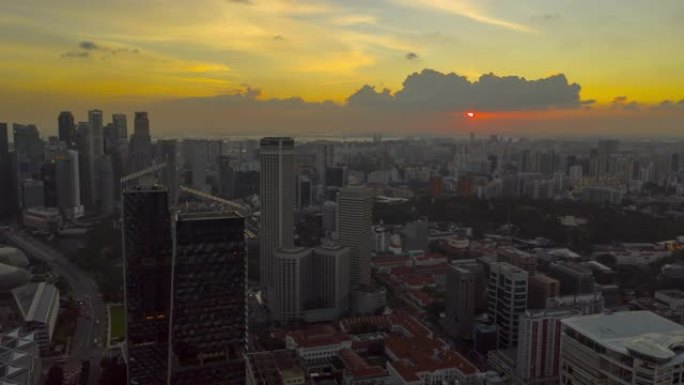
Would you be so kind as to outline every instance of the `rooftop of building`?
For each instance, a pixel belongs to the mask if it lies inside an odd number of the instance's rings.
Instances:
[[[407,337],[394,335],[390,335],[385,341],[385,348],[393,354],[397,359],[390,363],[406,381],[414,381],[418,378],[420,378],[419,373],[426,372],[433,372],[441,370],[456,369],[466,376],[474,374],[479,371],[476,366],[460,354],[452,350],[445,342],[440,339]]]
[[[673,299],[684,299],[684,291],[676,289],[671,289],[667,290],[660,290],[655,293],[658,294],[669,297]]]
[[[309,348],[320,347],[339,344],[347,341],[351,342],[351,339],[343,333],[339,331],[330,324],[318,324],[316,325],[309,325],[301,329],[287,332],[287,337],[291,338],[297,347],[304,348]]]
[[[25,321],[29,321],[45,323],[49,323],[50,312],[55,299],[59,297],[59,291],[54,285],[43,282],[34,282],[15,288],[12,293]]]
[[[364,379],[368,379],[376,377],[383,377],[387,375],[386,370],[380,366],[368,364],[362,357],[350,349],[344,348],[339,353],[340,358],[345,366],[356,380]]]
[[[542,273],[537,273],[530,277],[529,281],[532,282],[534,281],[542,283],[559,283],[559,281]]]
[[[566,318],[561,321],[565,326],[611,350],[624,354],[641,354],[657,360],[669,360],[676,357],[684,362],[684,326],[676,323],[649,311],[625,311],[606,314],[598,314]]]
[[[0,263],[1,263],[17,267],[24,268],[29,265],[29,261],[24,252],[16,248],[7,246],[0,246]]]
[[[20,329],[16,329],[0,335],[0,384],[23,385],[33,385],[40,374],[33,373],[40,360],[38,344],[35,341],[35,333],[24,333]]]
[[[300,360],[295,351],[287,350],[276,350],[248,354],[247,358],[256,385],[265,385],[286,383],[284,379],[296,377],[304,377],[306,372],[303,362]]]
[[[31,274],[27,271],[18,267],[0,263],[0,291],[12,290],[12,289],[30,282],[31,278]]]

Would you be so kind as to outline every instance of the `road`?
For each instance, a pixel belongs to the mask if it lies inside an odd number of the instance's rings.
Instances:
[[[78,318],[75,332],[72,341],[70,351],[65,364],[66,368],[80,367],[82,360],[90,360],[90,372],[88,384],[94,385],[98,383],[100,372],[100,363],[104,350],[105,337],[107,332],[107,315],[105,305],[99,292],[96,282],[84,271],[69,261],[65,256],[29,234],[20,230],[4,230],[0,232],[6,240],[24,251],[27,255],[46,262],[54,274],[64,277],[71,287],[74,300],[81,304],[81,313]]]

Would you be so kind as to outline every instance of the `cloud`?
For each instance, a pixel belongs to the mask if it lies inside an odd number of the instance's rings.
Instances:
[[[557,13],[543,13],[545,14],[541,14],[533,16],[532,16],[530,20],[534,22],[548,22],[560,19],[561,15]]]
[[[90,53],[88,52],[77,52],[69,51],[71,52],[67,52],[61,55],[62,58],[85,58],[89,57]]]
[[[280,41],[284,41],[286,40],[285,37],[279,34],[273,37],[273,40]]]
[[[684,110],[684,99],[683,99],[679,101],[665,100],[658,104],[653,106],[652,107],[653,110],[668,111]]]
[[[80,48],[86,50],[96,50],[101,49],[97,44],[91,41],[84,41],[79,44],[79,46]]]
[[[413,60],[417,60],[419,57],[416,53],[412,52],[410,52],[405,55],[405,58],[412,61]]]
[[[516,76],[500,76],[487,73],[474,81],[455,73],[444,73],[427,69],[407,76],[400,89],[395,91],[366,84],[348,96],[344,103],[306,101],[300,97],[282,98],[268,98],[259,89],[244,85],[239,89],[211,97],[189,98],[167,102],[156,110],[163,127],[186,127],[193,124],[191,117],[201,116],[208,135],[220,135],[231,128],[225,126],[227,121],[236,123],[235,130],[248,129],[250,134],[272,133],[276,128],[285,132],[292,130],[322,134],[378,131],[403,132],[414,132],[424,130],[446,130],[462,124],[462,111],[473,109],[494,115],[521,113],[526,116],[534,116],[538,114],[579,113],[594,102],[580,99],[580,85],[569,83],[563,74],[531,80]]]
[[[531,81],[519,76],[499,76],[492,74],[481,75],[478,80],[471,82],[466,77],[453,73],[446,74],[425,68],[422,72],[409,75],[404,82],[402,89],[390,96],[392,106],[401,109],[437,110],[442,111],[459,111],[467,109],[494,110],[527,110],[557,108],[577,108],[581,106],[579,85],[575,83],[569,84],[565,76],[561,74]],[[373,98],[385,101],[387,97],[386,93],[371,93],[365,86],[347,100],[352,104],[374,102]]]
[[[235,3],[251,5],[254,3],[250,0],[229,0],[230,3]]]
[[[473,20],[485,24],[501,27],[520,32],[535,32],[533,29],[525,25],[497,18],[488,14],[475,6],[474,4],[462,1],[444,0],[396,0],[394,1],[405,6],[431,9],[437,11],[446,12]]]
[[[640,104],[635,101],[629,101],[626,96],[616,96],[612,101],[610,105],[612,109],[629,110],[636,110],[640,109]]]
[[[81,51],[71,51],[67,52],[62,55],[63,58],[85,58],[90,57],[90,52],[94,52],[98,51],[104,53],[105,57],[109,55],[114,55],[124,53],[139,54],[140,52],[138,48],[120,47],[114,47],[104,46],[96,43],[92,41],[83,41],[78,44],[77,48]]]

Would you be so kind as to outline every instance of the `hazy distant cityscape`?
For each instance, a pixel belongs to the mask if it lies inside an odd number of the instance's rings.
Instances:
[[[142,112],[108,115],[93,109],[82,120],[66,110],[56,118],[58,136],[45,136],[35,125],[0,123],[0,210],[2,217],[0,256],[0,379],[3,384],[486,384],[684,384],[684,141],[640,141],[617,138],[562,140],[472,134],[454,138],[384,138],[380,133],[342,141],[284,137],[205,139],[155,137],[154,117]]]

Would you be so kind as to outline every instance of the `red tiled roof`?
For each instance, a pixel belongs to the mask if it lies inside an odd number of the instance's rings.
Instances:
[[[398,358],[398,361],[403,361],[411,364],[410,368],[416,373],[427,371],[430,372],[452,368],[456,368],[464,375],[474,374],[478,371],[477,367],[461,355],[449,348],[449,346],[440,339],[407,337],[394,335],[388,337],[385,341],[385,348]]]
[[[428,275],[409,274],[398,277],[404,284],[410,287],[420,287],[434,284],[432,277]]]
[[[434,302],[434,299],[427,293],[421,290],[411,290],[410,292],[410,296],[414,298],[419,304],[421,306],[425,306],[430,304]]]
[[[345,366],[352,374],[357,379],[377,377],[387,375],[384,369],[378,366],[371,366],[360,356],[351,350],[344,347],[339,353],[341,359]]]
[[[325,324],[323,325],[314,325],[301,329],[288,332],[288,336],[292,338],[297,346],[307,348],[332,345],[351,340],[346,335],[338,331],[331,324]]]

